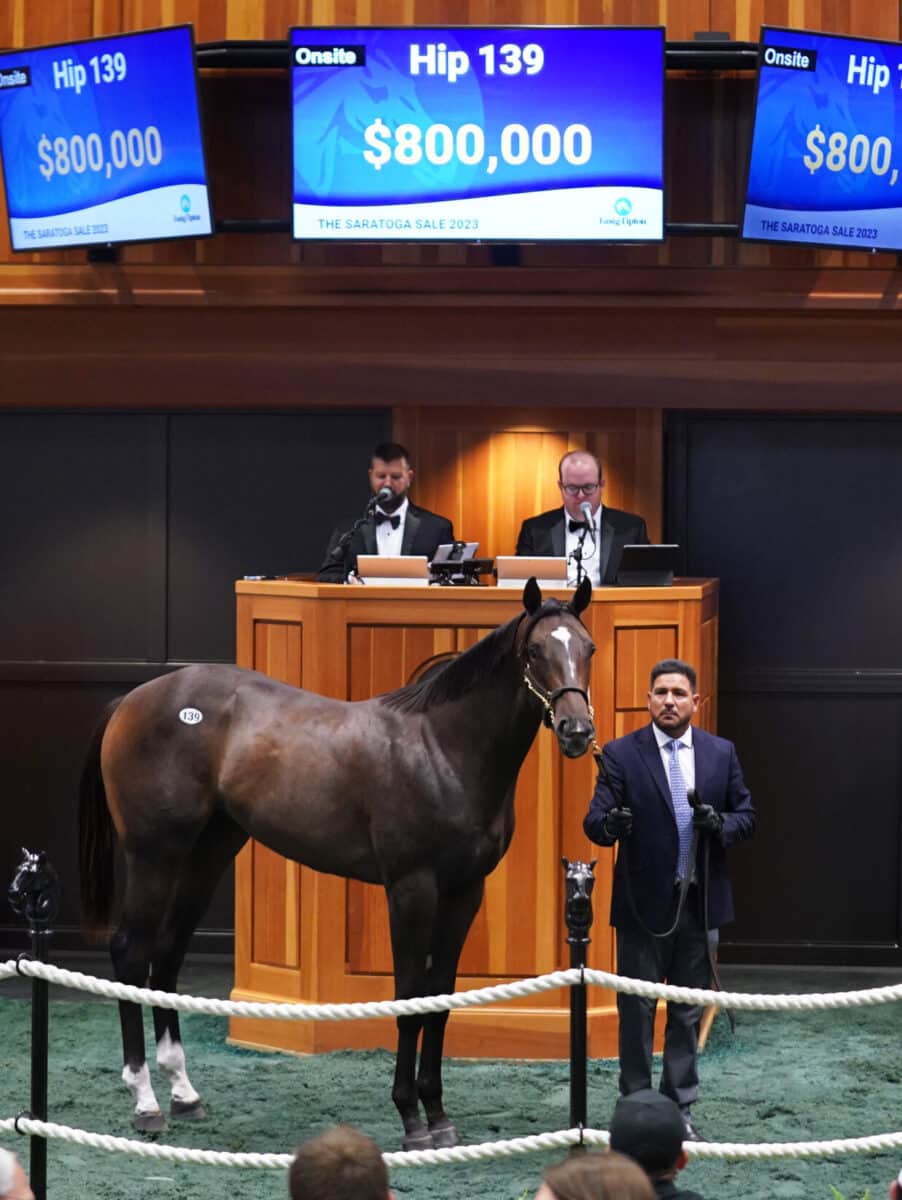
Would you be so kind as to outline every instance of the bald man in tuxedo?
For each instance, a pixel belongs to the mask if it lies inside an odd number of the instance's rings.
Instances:
[[[647,544],[649,540],[644,519],[637,515],[602,505],[601,495],[604,485],[601,463],[596,456],[586,451],[580,450],[566,453],[560,461],[558,485],[563,506],[523,521],[515,551],[521,556],[566,557],[573,565],[576,561],[578,547],[582,546],[582,566],[595,586],[615,583],[624,545]],[[591,508],[591,524],[587,527],[585,504]],[[577,572],[574,564],[571,572],[575,584]]]

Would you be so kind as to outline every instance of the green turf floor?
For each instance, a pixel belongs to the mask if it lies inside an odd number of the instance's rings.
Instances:
[[[902,1129],[902,1013],[897,1003],[879,1007],[807,1014],[738,1014],[736,1034],[719,1017],[701,1064],[701,1097],[694,1114],[709,1141],[796,1141],[863,1136]],[[394,1059],[386,1052],[342,1052],[304,1058],[228,1047],[224,1018],[182,1017],[190,1076],[211,1110],[207,1122],[173,1126],[157,1141],[207,1149],[289,1152],[298,1140],[341,1120],[366,1130],[384,1150],[398,1150],[399,1124],[389,1096]],[[95,1000],[51,1000],[50,1120],[94,1131],[131,1137],[131,1101],[120,1080],[118,1016],[114,1004]],[[282,1171],[173,1165],[50,1141],[48,1200],[79,1197],[217,1200],[232,1195],[258,1200],[288,1195]],[[447,1107],[466,1142],[475,1143],[563,1128],[568,1125],[568,1072],[566,1063],[448,1060],[445,1073]],[[810,1160],[751,1162],[695,1161],[681,1179],[709,1200],[830,1197],[832,1184],[849,1199],[882,1198],[902,1162],[900,1152]],[[418,1200],[516,1199],[533,1195],[543,1167],[560,1155],[531,1155],[486,1163],[392,1170],[392,1184],[398,1196]],[[0,985],[0,1118],[28,1108],[29,1007],[20,981]],[[589,1119],[592,1126],[605,1129],[616,1097],[616,1063],[598,1060],[589,1066]],[[725,987],[752,991],[835,990],[832,984],[803,973],[747,977],[725,972]],[[27,1152],[25,1144],[14,1135],[0,1135],[0,1145]],[[841,987],[868,986],[863,978],[842,981]],[[168,1107],[164,1086],[158,1087],[159,1099]],[[879,982],[897,982],[891,973]]]

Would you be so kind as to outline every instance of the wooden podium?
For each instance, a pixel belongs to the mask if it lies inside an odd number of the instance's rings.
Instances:
[[[406,684],[420,665],[435,655],[462,650],[521,610],[521,591],[495,588],[356,587],[287,581],[237,582],[237,663],[285,682],[337,698],[357,701]],[[614,852],[591,845],[581,829],[595,780],[592,756],[573,761],[563,758],[552,733],[542,727],[521,772],[516,796],[516,830],[509,852],[487,880],[485,900],[471,930],[461,959],[457,991],[543,974],[569,965],[561,858],[597,858],[590,967],[614,971],[614,941],[608,918]],[[336,1002],[392,999],[393,983],[386,905],[383,890],[299,867],[252,841],[236,859],[234,1000]],[[597,589],[583,618],[597,645],[591,687],[599,744],[647,722],[646,697],[650,667],[660,659],[677,656],[697,666],[703,695],[696,723],[712,731],[716,723],[718,595],[717,580],[678,580],[672,588]],[[524,999],[453,1013],[447,1029],[446,1052],[471,1057],[565,1058],[569,1051],[569,999],[564,988]],[[318,1023],[231,1019],[230,1039],[242,1044],[307,1052],[345,1048],[395,1047],[396,1028],[392,1019]],[[589,994],[589,1053],[593,1058],[616,1054],[615,993],[592,988]]]

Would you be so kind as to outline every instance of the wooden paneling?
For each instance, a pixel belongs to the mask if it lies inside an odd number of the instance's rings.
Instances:
[[[519,594],[497,589],[346,588],[289,582],[238,583],[238,663],[285,662],[267,643],[293,624],[304,631],[303,685],[325,694],[360,699],[404,683],[420,664],[437,653],[463,649],[519,611]],[[466,943],[460,966],[461,988],[547,972],[568,965],[561,858],[596,858],[595,923],[588,961],[594,968],[613,969],[615,940],[607,922],[613,862],[612,852],[588,845],[581,824],[595,782],[591,755],[575,761],[564,760],[550,732],[542,728],[521,770],[517,789],[515,834],[507,855],[486,881],[486,897]],[[385,897],[380,889],[318,874],[251,847],[241,853],[236,877],[236,999],[285,997],[337,1001],[388,998],[394,987]],[[699,581],[670,589],[606,589],[598,592],[584,618],[598,648],[590,681],[599,742],[648,721],[643,701],[649,667],[662,653],[696,654],[717,611],[717,584]],[[567,996],[548,993],[502,1006],[456,1015],[449,1028],[449,1048],[456,1053],[545,1057],[567,1053]],[[232,1021],[235,1040],[302,1050],[393,1044],[393,1023],[364,1022],[336,1027]],[[595,993],[590,1018],[591,1053],[611,1053],[615,1038],[614,996]]]
[[[300,687],[303,679],[302,645],[303,631],[301,624],[262,621],[254,624],[253,630],[254,644],[254,669],[293,686]]]
[[[394,435],[410,450],[418,471],[414,492],[419,503],[452,519],[457,536],[480,542],[480,554],[513,554],[523,518],[561,505],[557,483],[559,459],[570,450],[584,447],[602,458],[605,481],[604,503],[644,515],[653,541],[661,538],[661,413],[635,410],[549,406],[545,411],[527,413],[521,408],[438,407],[395,408]]]

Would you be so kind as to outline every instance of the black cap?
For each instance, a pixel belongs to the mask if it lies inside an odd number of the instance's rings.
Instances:
[[[642,1089],[620,1098],[613,1113],[610,1129],[610,1148],[632,1158],[649,1173],[667,1170],[673,1167],[680,1152],[685,1135],[685,1126],[679,1107],[672,1099],[653,1089]]]

